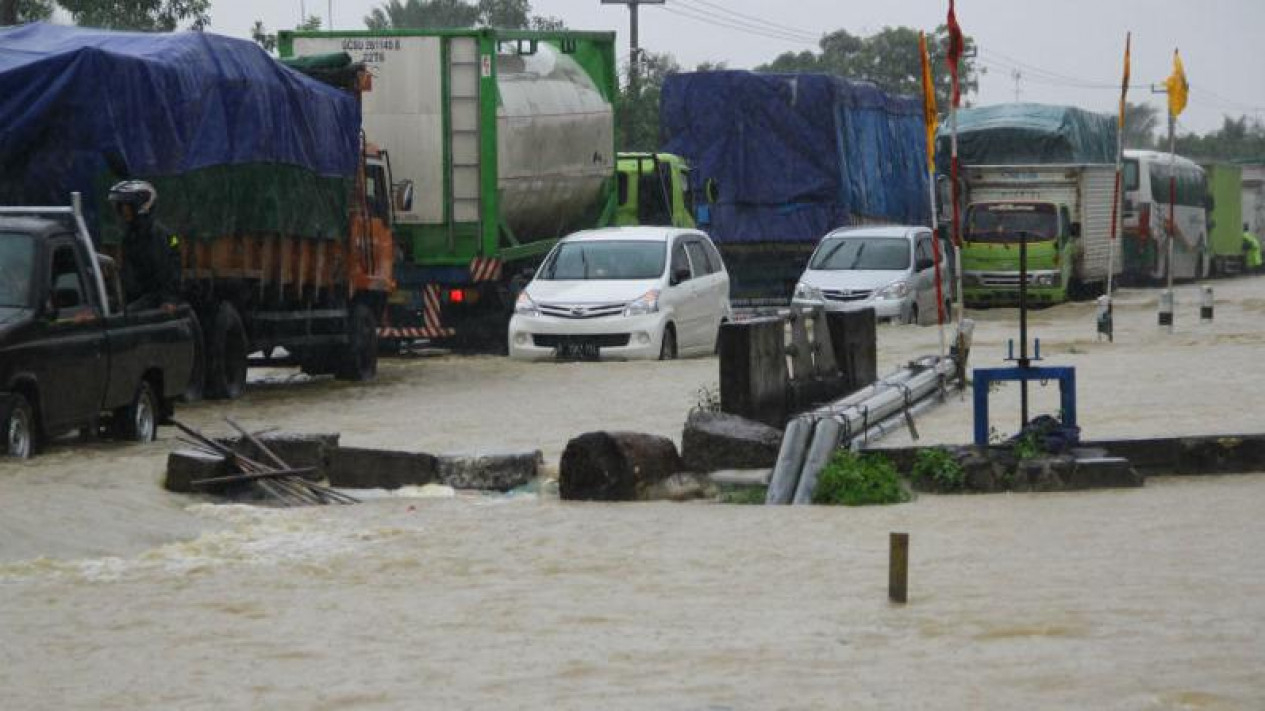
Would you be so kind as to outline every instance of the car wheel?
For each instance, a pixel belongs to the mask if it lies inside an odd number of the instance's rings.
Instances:
[[[675,330],[672,324],[665,325],[665,327],[661,342],[660,360],[671,360],[677,358],[677,343]]]
[[[12,405],[3,425],[4,443],[4,452],[6,456],[22,459],[28,459],[34,455],[36,437],[33,410],[30,404],[25,397],[19,394],[14,394]]]
[[[238,312],[229,301],[219,303],[211,327],[210,336],[207,340],[206,358],[208,378],[207,383],[207,397],[215,399],[236,399],[242,395],[246,379],[248,348],[248,339]]]
[[[912,325],[919,325],[919,312],[916,304],[912,304],[909,313],[906,323]]]
[[[338,379],[354,381],[367,381],[376,377],[378,350],[376,318],[369,306],[363,303],[357,303],[350,309],[348,330],[349,344],[342,353],[336,375]]]
[[[151,442],[156,438],[159,414],[155,393],[147,381],[142,381],[138,387],[132,403],[114,412],[114,428],[118,438],[142,443]]]

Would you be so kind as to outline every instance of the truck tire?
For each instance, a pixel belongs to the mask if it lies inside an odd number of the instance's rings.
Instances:
[[[356,303],[349,309],[348,332],[349,342],[339,355],[338,363],[335,375],[337,379],[353,381],[370,381],[376,376],[378,352],[377,321],[371,308],[366,303]]]
[[[120,439],[144,443],[154,441],[157,433],[158,422],[161,415],[156,394],[147,381],[141,381],[131,403],[115,411],[113,425],[115,436]]]
[[[4,445],[3,452],[5,456],[21,459],[29,459],[34,455],[36,447],[36,431],[33,408],[23,395],[14,393],[11,406],[5,417],[0,433],[4,436]]]
[[[249,352],[248,341],[244,327],[236,309],[230,302],[224,301],[217,306],[206,342],[205,361],[207,365],[206,396],[211,399],[236,399],[241,396],[246,381],[247,359]]]

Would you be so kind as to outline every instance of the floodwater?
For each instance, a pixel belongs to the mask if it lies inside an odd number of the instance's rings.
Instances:
[[[157,486],[172,432],[159,445],[65,444],[29,464],[0,466],[0,707],[19,709],[667,708],[676,709],[855,708],[946,708],[1265,709],[1265,555],[1265,475],[1150,480],[1144,489],[1067,494],[922,497],[907,505],[862,509],[740,507],[708,504],[568,504],[536,496],[413,498],[408,491],[355,506],[288,510],[215,505],[163,492]],[[553,464],[570,437],[594,429],[632,429],[678,437],[686,412],[717,379],[715,358],[662,364],[516,364],[492,357],[386,361],[379,381],[367,386],[288,378],[286,371],[266,372],[241,401],[182,407],[179,418],[217,432],[226,414],[251,427],[340,431],[346,444],[445,452],[539,447]],[[1118,312],[1117,344],[1095,341],[1092,304],[1076,304],[1035,313],[1031,323],[1048,363],[1078,366],[1081,423],[1088,438],[1150,433],[1260,431],[1265,423],[1261,379],[1265,278],[1218,282],[1217,321],[1200,325],[1193,290],[1180,294],[1175,334],[1154,327],[1155,292],[1125,292]],[[935,328],[881,328],[880,371],[937,348]],[[971,405],[954,397],[918,421],[925,442],[969,439]],[[909,605],[886,602],[887,536],[905,530],[912,538]],[[1014,312],[981,313],[973,365],[1000,365]],[[1014,386],[993,395],[999,430],[1013,414]],[[1050,388],[1034,391],[1035,412],[1055,401]]]

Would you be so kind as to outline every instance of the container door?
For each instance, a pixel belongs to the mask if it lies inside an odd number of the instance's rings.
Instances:
[[[451,188],[451,218],[453,223],[479,223],[481,215],[479,116],[480,60],[476,38],[454,37],[449,40],[448,82],[449,86],[449,134],[450,154],[449,177]]]

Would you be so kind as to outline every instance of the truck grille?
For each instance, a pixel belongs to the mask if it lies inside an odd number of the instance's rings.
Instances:
[[[620,334],[598,334],[576,335],[542,334],[532,334],[533,342],[536,347],[549,348],[557,348],[561,346],[585,346],[601,348],[608,347],[622,347],[627,346],[630,340],[630,333]]]
[[[998,288],[1018,288],[1020,284],[1021,280],[1019,273],[1002,273],[982,273],[978,275],[979,282],[983,287]],[[1027,283],[1029,287],[1033,285],[1034,275],[1030,273],[1027,276]]]
[[[843,302],[859,301],[867,299],[871,296],[872,290],[823,290],[822,293],[825,298],[832,301]]]
[[[618,315],[622,313],[627,304],[621,303],[591,304],[548,304],[542,303],[538,305],[541,314],[559,318],[574,319],[584,319],[597,318]]]

